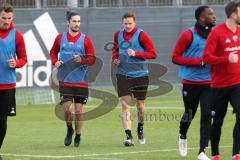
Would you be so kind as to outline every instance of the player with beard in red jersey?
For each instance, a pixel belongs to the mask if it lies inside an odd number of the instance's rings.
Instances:
[[[225,11],[227,16],[227,20],[212,30],[207,40],[203,55],[203,62],[211,65],[211,77],[212,79],[211,84],[213,95],[213,103],[215,114],[213,119],[212,130],[210,138],[211,139],[212,155],[212,160],[221,160],[219,149],[219,145],[221,134],[221,130],[225,115],[226,115],[228,104],[229,101],[232,106],[236,117],[236,122],[233,131],[233,139],[232,160],[240,160],[240,154],[239,156],[240,148],[240,64],[239,60],[240,40],[240,28],[237,26],[240,25],[240,2],[230,1],[225,7]]]

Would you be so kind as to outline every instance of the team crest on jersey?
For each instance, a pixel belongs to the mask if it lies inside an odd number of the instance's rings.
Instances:
[[[234,41],[235,42],[239,41],[238,40],[238,36],[233,36],[232,38]]]

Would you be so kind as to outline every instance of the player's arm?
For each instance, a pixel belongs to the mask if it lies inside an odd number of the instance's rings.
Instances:
[[[209,64],[225,64],[229,63],[229,57],[227,56],[220,56],[222,57],[216,56],[216,50],[218,43],[217,45],[218,41],[218,37],[216,33],[217,32],[212,31],[209,35],[207,40],[206,43],[205,48],[203,54],[203,59],[204,63]]]
[[[119,58],[119,54],[118,41],[118,36],[120,31],[116,31],[118,32],[115,32],[114,37],[114,45],[112,51],[112,62],[114,65],[118,65],[120,63],[118,59]]]
[[[82,59],[79,61],[82,65],[85,65],[90,66],[94,64],[96,59],[95,54],[95,52],[93,44],[90,38],[86,36],[84,41],[84,45],[86,56],[80,58]]]
[[[186,30],[180,35],[176,43],[172,53],[172,62],[175,64],[183,66],[202,66],[202,58],[197,58],[183,57],[184,52],[188,49],[191,44],[193,39],[192,32],[191,30]]]
[[[52,65],[56,66],[54,67],[59,67],[62,63],[62,62],[58,60],[58,54],[60,50],[60,45],[62,37],[62,34],[59,34],[55,39],[55,40],[52,47],[50,51],[50,56],[52,63]]]
[[[139,36],[139,41],[142,46],[145,50],[145,52],[137,52],[136,50],[136,52],[132,50],[132,51],[136,53],[130,54],[130,55],[140,59],[146,60],[144,59],[156,59],[157,56],[156,51],[156,50],[152,41],[150,37],[146,32],[142,31]]]
[[[23,36],[21,32],[17,30],[16,31],[16,51],[17,59],[15,63],[15,68],[19,68],[23,67],[26,63],[27,61],[27,57],[25,44]]]

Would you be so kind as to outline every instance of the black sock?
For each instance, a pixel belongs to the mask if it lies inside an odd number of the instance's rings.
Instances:
[[[132,135],[131,130],[125,130],[125,131],[127,138],[128,139],[132,139],[133,138]]]
[[[70,124],[67,125],[68,130],[72,130],[71,131],[73,130],[72,124],[68,125]]]
[[[1,148],[4,138],[6,134],[7,128],[7,116],[0,116],[0,148]]]
[[[138,127],[143,127],[144,123],[138,123]]]
[[[180,134],[180,139],[187,139],[187,136],[186,135]]]
[[[80,140],[80,138],[81,134],[76,134],[75,136],[75,140]]]
[[[138,123],[137,131],[138,133],[143,132],[143,127],[144,123]]]

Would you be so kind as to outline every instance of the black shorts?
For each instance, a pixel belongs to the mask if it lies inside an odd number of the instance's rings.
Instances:
[[[60,86],[59,90],[60,92],[60,98],[61,102],[59,103],[63,104],[62,103],[70,101],[76,103],[86,104],[88,100],[88,88],[86,87],[72,87]]]
[[[0,108],[0,117],[1,115],[4,116],[16,116],[16,107],[15,92],[15,88],[11,89],[5,90],[0,90],[0,103],[1,101]]]
[[[144,100],[146,99],[147,91],[149,83],[149,78],[148,76],[133,78],[126,76],[118,74],[116,75],[117,81],[117,86],[118,96],[120,97],[129,95],[132,96],[132,95],[138,100]]]

